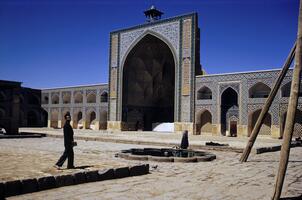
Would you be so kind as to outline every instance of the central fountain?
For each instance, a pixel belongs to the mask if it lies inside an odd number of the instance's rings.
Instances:
[[[130,160],[152,161],[163,162],[198,162],[211,161],[215,159],[216,159],[216,155],[208,152],[194,150],[186,149],[163,148],[162,148],[133,148],[126,150],[122,150],[121,152],[117,154],[117,158],[118,157]]]

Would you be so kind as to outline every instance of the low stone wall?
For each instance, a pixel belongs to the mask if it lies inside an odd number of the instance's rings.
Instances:
[[[65,175],[49,176],[31,179],[17,180],[4,182],[0,182],[0,199],[7,197],[29,193],[55,188],[73,185],[92,182],[108,180],[113,179],[144,175],[149,173],[149,164],[144,164],[142,165],[138,165],[127,167],[123,167],[114,169],[98,170],[79,172],[71,174]]]

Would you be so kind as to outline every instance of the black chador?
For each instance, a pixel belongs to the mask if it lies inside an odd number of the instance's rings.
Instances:
[[[67,114],[64,116],[66,121],[63,128],[64,136],[64,142],[65,150],[63,154],[58,161],[55,166],[58,168],[62,166],[67,158],[68,158],[68,162],[67,167],[68,169],[73,168],[74,168],[74,154],[73,149],[74,143],[73,134],[74,136],[73,130],[70,124],[71,119],[70,115]]]

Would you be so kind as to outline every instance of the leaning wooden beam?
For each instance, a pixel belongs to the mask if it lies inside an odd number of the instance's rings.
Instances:
[[[290,151],[290,145],[292,137],[295,119],[295,115],[296,113],[299,94],[300,80],[301,76],[302,64],[302,1],[300,0],[299,17],[298,24],[298,28],[297,45],[295,59],[295,67],[293,73],[293,77],[291,86],[291,90],[288,108],[285,126],[283,137],[284,137],[281,149],[280,156],[280,160],[278,174],[276,180],[275,188],[273,198],[273,200],[279,200],[281,194],[288,162]]]
[[[263,107],[255,125],[252,132],[246,147],[240,159],[241,162],[246,162],[248,158],[255,141],[257,137],[264,120],[271,105],[276,95],[278,90],[280,87],[281,83],[285,76],[295,56],[296,42],[295,43],[283,66],[283,68],[278,77],[275,83],[273,88],[270,93],[265,103],[264,107]]]

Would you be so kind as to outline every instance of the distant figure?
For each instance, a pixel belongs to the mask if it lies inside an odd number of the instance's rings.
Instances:
[[[188,136],[188,132],[186,129],[183,133],[180,147],[182,149],[187,149],[189,145]]]
[[[64,163],[67,158],[68,158],[68,161],[67,168],[70,169],[74,168],[74,157],[73,146],[77,145],[76,144],[74,141],[73,136],[74,135],[73,130],[70,124],[71,118],[70,113],[67,113],[64,117],[66,121],[63,128],[64,136],[64,142],[65,150],[63,154],[60,158],[55,165],[55,167],[59,169]]]

